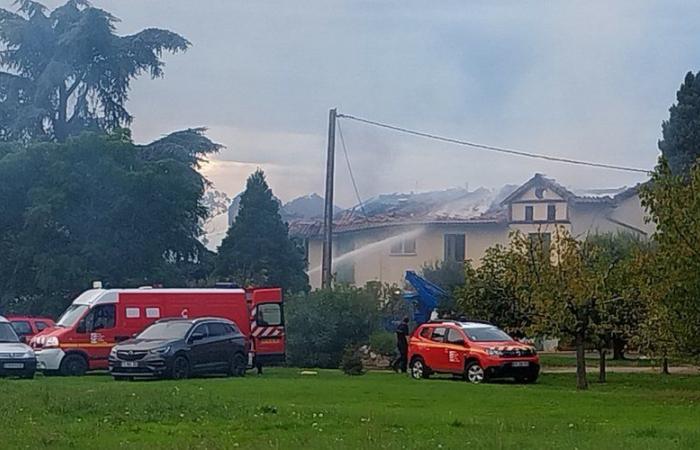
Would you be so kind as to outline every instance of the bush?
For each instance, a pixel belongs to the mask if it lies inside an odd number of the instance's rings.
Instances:
[[[339,368],[345,348],[349,345],[357,346],[369,343],[369,336],[377,328],[378,316],[376,298],[367,290],[350,287],[339,287],[332,290],[318,290],[308,294],[302,294],[290,297],[286,304],[285,310],[287,330],[287,359],[291,366],[304,367]]]
[[[356,347],[349,344],[345,349],[341,360],[340,369],[347,375],[355,376],[358,375],[362,375],[365,373],[360,353]]]
[[[395,352],[397,347],[396,344],[396,339],[394,334],[387,331],[379,331],[372,334],[369,339],[370,345],[371,350],[378,354],[385,355],[393,355]]]

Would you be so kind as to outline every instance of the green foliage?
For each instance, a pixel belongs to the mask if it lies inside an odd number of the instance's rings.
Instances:
[[[438,286],[450,294],[457,288],[465,284],[465,263],[454,261],[437,261],[437,262],[426,264],[421,268],[421,272],[424,278]],[[454,295],[448,296],[450,297],[438,299],[437,313],[442,317],[448,316],[454,314],[456,307],[456,301]]]
[[[654,334],[659,334],[664,342],[657,350],[664,353],[673,352],[700,358],[700,309],[700,242],[697,238],[700,233],[700,166],[694,164],[686,175],[674,175],[666,159],[661,159],[650,181],[642,188],[640,195],[643,205],[658,228],[654,236],[656,247],[653,259],[648,260],[646,296],[650,303],[652,323],[647,323],[645,327],[651,336],[647,337],[647,345]]]
[[[397,347],[395,334],[387,331],[381,330],[383,331],[378,331],[372,334],[369,339],[370,349],[376,353],[387,356],[395,354]]]
[[[345,349],[343,355],[340,366],[340,369],[347,375],[355,376],[360,375],[364,375],[365,372],[361,356],[359,351],[356,347],[352,345],[348,345]]]
[[[0,139],[8,141],[15,140],[45,139],[62,141],[85,130],[100,130],[109,131],[130,124],[132,117],[125,108],[131,80],[144,73],[149,73],[154,78],[163,76],[162,52],[182,52],[191,45],[184,37],[166,30],[149,28],[132,35],[120,36],[115,33],[115,25],[118,19],[102,9],[94,7],[86,0],[71,0],[51,11],[40,3],[28,0],[17,1],[17,13],[0,8],[0,42],[3,46],[0,64],[6,71],[0,73]]]
[[[242,285],[277,286],[291,292],[309,291],[308,277],[305,271],[306,265],[303,252],[289,237],[287,225],[282,221],[279,211],[279,204],[274,197],[262,170],[258,170],[248,178],[245,192],[241,196],[240,207],[236,218],[219,248],[216,266],[216,274],[221,277],[231,279]]]
[[[474,269],[469,262],[465,263],[465,286],[455,289],[455,295],[459,312],[468,318],[488,321],[498,326],[514,336],[523,336],[530,325],[533,312],[528,296],[519,296],[519,288],[522,288],[522,281],[518,278],[517,264],[524,264],[523,255],[500,245],[496,245],[487,249],[478,268]]]
[[[192,158],[175,158],[169,154],[161,155],[155,147],[134,145],[125,132],[110,135],[84,134],[62,143],[39,143],[26,146],[3,144],[0,148],[0,299],[2,309],[34,313],[59,313],[71,298],[98,279],[111,286],[135,286],[157,282],[182,285],[189,281],[205,278],[209,272],[211,256],[198,240],[207,210],[200,202],[207,181],[196,171]],[[210,142],[209,146],[186,150],[196,159],[218,147]],[[206,140],[199,130],[182,132],[193,140]]]
[[[676,95],[677,101],[670,109],[670,118],[662,124],[663,139],[659,143],[659,148],[667,162],[670,172],[676,175],[682,175],[690,171],[700,154],[700,135],[698,131],[700,127],[700,74],[695,74],[688,72]]]
[[[378,304],[372,293],[364,289],[343,286],[332,290],[319,290],[306,294],[298,294],[288,298],[285,307],[285,312],[287,335],[287,352],[288,360],[292,366],[334,368],[339,367],[344,349],[349,345],[358,346],[368,343],[370,334],[377,328]]]

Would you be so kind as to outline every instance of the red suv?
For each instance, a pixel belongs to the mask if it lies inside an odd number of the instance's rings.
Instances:
[[[51,328],[56,325],[52,319],[44,317],[22,316],[7,316],[6,318],[10,321],[18,336],[28,342],[32,337],[47,328]]]
[[[540,366],[536,350],[531,346],[516,341],[500,329],[490,324],[476,322],[434,321],[419,326],[412,335],[409,341],[408,355],[411,375],[414,379],[426,378],[433,373],[447,373],[463,375],[469,382],[478,383],[493,378],[514,378],[517,382],[530,383],[535,382],[538,378]]]

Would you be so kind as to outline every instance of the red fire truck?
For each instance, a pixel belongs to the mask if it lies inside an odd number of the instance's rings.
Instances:
[[[107,289],[96,288],[86,291],[74,300],[54,326],[43,331],[32,338],[31,345],[35,350],[38,369],[48,373],[59,373],[65,375],[82,375],[88,370],[108,368],[108,357],[113,344],[130,338],[160,318],[173,317],[195,318],[209,316],[226,318],[235,322],[249,341],[249,365],[262,366],[285,361],[285,334],[281,288],[248,289],[228,288],[182,289],[163,288]]]

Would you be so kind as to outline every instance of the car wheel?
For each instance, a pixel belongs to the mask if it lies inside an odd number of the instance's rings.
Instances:
[[[241,377],[245,376],[246,371],[247,367],[247,362],[245,356],[242,354],[239,353],[235,354],[230,363],[229,371],[229,375],[235,377]]]
[[[88,365],[87,361],[83,356],[76,354],[70,354],[64,357],[60,365],[59,371],[62,376],[81,376],[85,374],[88,369]]]
[[[419,357],[415,357],[412,361],[410,365],[410,374],[412,378],[417,379],[421,379],[428,378],[428,370],[423,359]]]
[[[171,371],[170,378],[175,379],[185,379],[189,377],[189,370],[190,372],[189,362],[186,357],[180,355],[175,357],[172,367]]]
[[[469,382],[476,384],[483,382],[486,378],[485,372],[478,362],[472,361],[467,365],[466,372],[466,377]]]

